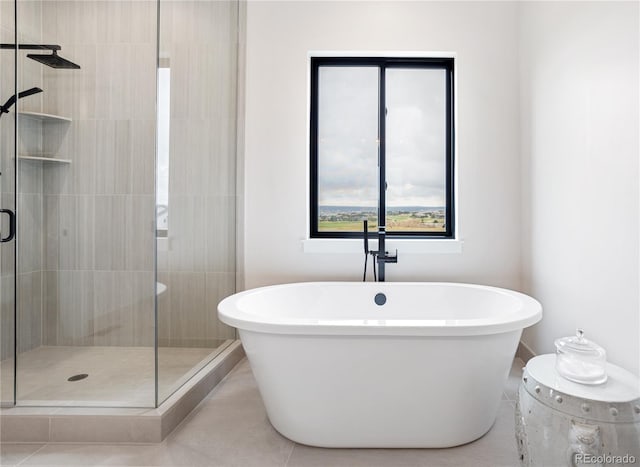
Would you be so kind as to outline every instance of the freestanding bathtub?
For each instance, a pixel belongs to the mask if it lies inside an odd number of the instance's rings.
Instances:
[[[283,436],[303,444],[325,447],[437,448],[455,446],[475,440],[487,432],[495,421],[506,379],[523,329],[539,321],[542,315],[541,305],[531,297],[510,290],[476,285],[449,283],[388,283],[319,282],[280,285],[253,289],[225,298],[218,306],[219,317],[226,324],[237,327],[271,423]]]

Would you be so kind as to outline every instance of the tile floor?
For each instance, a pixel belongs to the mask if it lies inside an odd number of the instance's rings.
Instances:
[[[25,405],[121,407],[152,407],[154,403],[154,351],[153,347],[43,346],[20,354],[18,361],[18,398]],[[221,350],[230,344],[232,340],[221,341],[218,348],[196,348],[160,347],[158,357],[159,398],[163,400],[206,364]],[[13,360],[5,360],[0,363],[0,400],[13,400]],[[83,373],[89,374],[88,378],[73,382],[67,381],[68,377]]]
[[[279,435],[269,423],[248,363],[245,358],[162,443],[153,445],[61,444],[0,444],[0,465],[41,466],[99,466],[108,465],[131,466],[255,466],[260,467],[283,466],[353,467],[357,466],[378,467],[424,466],[514,467],[519,466],[514,439],[514,402],[523,364],[520,359],[515,360],[507,383],[497,420],[491,431],[481,439],[460,447],[447,449],[324,449],[299,445]]]

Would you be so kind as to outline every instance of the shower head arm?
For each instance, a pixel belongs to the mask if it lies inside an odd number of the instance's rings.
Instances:
[[[49,50],[54,51],[61,50],[61,46],[54,44],[18,44],[18,49],[31,50]],[[0,45],[0,49],[11,49],[16,50],[16,44],[2,43]]]

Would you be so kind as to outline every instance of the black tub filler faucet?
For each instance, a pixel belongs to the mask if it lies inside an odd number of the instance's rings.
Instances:
[[[365,263],[364,268],[363,281],[366,281],[367,264],[368,256],[372,255],[374,259],[373,267],[374,275],[374,281],[385,282],[385,263],[398,263],[398,255],[396,250],[395,255],[389,255],[389,252],[385,250],[385,244],[386,230],[385,226],[378,226],[378,250],[369,250],[368,241],[368,220],[363,220],[363,237],[364,243]],[[378,272],[376,275],[376,262],[378,266]]]

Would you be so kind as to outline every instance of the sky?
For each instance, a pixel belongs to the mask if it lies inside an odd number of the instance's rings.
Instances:
[[[318,121],[319,143],[319,205],[376,206],[378,189],[377,161],[378,155],[378,67],[321,67],[319,71],[319,112]],[[387,164],[387,206],[445,206],[445,71],[437,69],[386,69],[387,122],[386,160]]]

